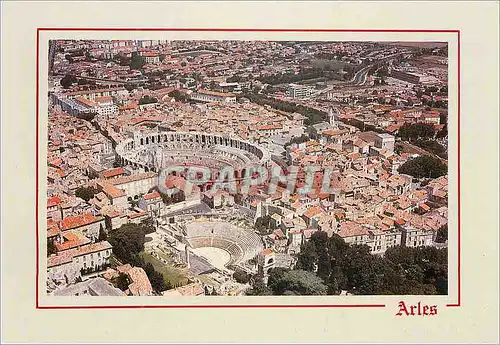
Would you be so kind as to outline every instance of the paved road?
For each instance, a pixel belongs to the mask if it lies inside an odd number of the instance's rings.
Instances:
[[[66,75],[70,75],[78,78],[81,79],[96,81],[103,83],[111,84],[122,85],[130,84],[130,82],[124,81],[107,79],[84,76],[81,76],[76,74],[72,74],[70,73]],[[67,74],[54,74],[54,76],[58,76],[63,77]]]
[[[366,83],[367,77],[369,71],[373,65],[369,65],[369,66],[363,68],[357,72],[349,83],[356,85],[363,85]]]

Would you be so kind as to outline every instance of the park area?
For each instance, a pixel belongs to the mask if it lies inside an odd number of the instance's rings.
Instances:
[[[151,263],[156,271],[162,274],[165,282],[166,283],[173,287],[181,286],[187,284],[188,281],[186,273],[181,269],[176,268],[171,265],[163,262],[150,254],[142,251],[139,255],[146,263]],[[160,257],[168,262],[168,258],[165,254],[161,252],[157,252]]]

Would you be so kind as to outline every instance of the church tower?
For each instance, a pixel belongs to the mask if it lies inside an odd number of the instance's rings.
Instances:
[[[338,113],[331,107],[330,106],[328,113],[329,121],[330,124],[333,128],[337,128],[336,120],[338,117]]]

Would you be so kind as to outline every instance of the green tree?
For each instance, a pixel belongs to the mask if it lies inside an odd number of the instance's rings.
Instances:
[[[245,284],[249,282],[250,280],[250,276],[245,272],[241,270],[236,270],[233,274],[233,278],[239,283]]]
[[[327,286],[323,283],[322,279],[318,277],[312,272],[301,270],[290,270],[292,271],[281,272],[279,278],[276,278],[276,282],[273,286],[277,288],[273,291],[275,295],[291,294],[300,295],[326,295],[327,291]],[[270,278],[273,273],[271,270]]]
[[[54,245],[54,240],[50,239],[47,239],[47,256],[49,256],[53,254],[57,254],[57,250],[55,244]]]
[[[336,295],[340,294],[342,289],[345,288],[345,287],[347,283],[347,279],[341,267],[339,266],[335,266],[331,268],[331,273],[329,277],[327,282],[328,290],[328,294],[335,295]]]
[[[82,186],[78,188],[77,188],[75,192],[75,195],[80,198],[86,201],[87,202],[94,197],[94,195],[98,192],[95,188],[91,186],[87,187]]]
[[[267,286],[273,291],[275,292],[279,292],[279,294],[282,294],[286,289],[286,288],[283,284],[283,280],[286,273],[290,271],[291,270],[287,268],[277,267],[278,268],[273,268],[269,270],[269,274]]]
[[[247,291],[245,295],[256,296],[263,296],[272,295],[272,290],[266,285],[261,277],[255,277],[253,283],[251,284],[252,288]]]
[[[446,225],[444,225],[438,229],[436,237],[436,242],[441,243],[445,243],[448,239],[448,226]]]
[[[328,279],[330,275],[332,266],[331,263],[328,253],[325,251],[319,255],[318,260],[318,266],[317,275],[321,278],[326,282]]]
[[[435,154],[441,157],[446,159],[447,157],[447,153],[445,147],[433,140],[425,140],[419,139],[414,142],[415,145]],[[440,131],[438,134],[441,133]]]
[[[301,246],[301,250],[299,254],[297,264],[296,266],[297,268],[309,271],[314,271],[317,265],[318,256],[315,245],[312,241],[308,241]]]
[[[104,228],[102,224],[100,224],[99,234],[98,239],[100,241],[106,241],[107,239],[107,233]]]
[[[114,286],[118,288],[123,291],[127,290],[129,286],[130,283],[127,275],[123,273],[120,273],[112,282]]]
[[[130,263],[132,264],[137,263],[137,255],[144,250],[145,236],[147,230],[141,225],[131,223],[120,226],[122,227],[113,231],[108,234],[108,241],[113,247],[113,252],[122,263]]]
[[[285,144],[285,148],[286,148],[294,144],[298,144],[306,142],[310,140],[309,136],[306,134],[304,134],[299,137],[295,137],[290,140],[289,142]]]
[[[447,165],[443,164],[440,159],[430,156],[419,156],[419,157],[409,160],[402,165],[398,169],[399,173],[404,174],[410,175],[417,178],[436,178],[447,174]]]
[[[150,95],[145,95],[139,99],[139,105],[142,105],[156,103],[158,102],[158,99],[154,97],[148,96]]]
[[[169,93],[168,92],[168,96],[174,98],[176,101],[181,102],[187,102],[188,100],[188,96],[184,93],[178,90],[174,90]]]
[[[129,65],[131,69],[138,70],[142,68],[145,64],[145,61],[143,57],[141,56],[136,52],[134,52],[133,54],[132,52],[132,57],[130,61],[130,65]]]
[[[75,76],[71,75],[66,75],[61,79],[60,83],[63,88],[68,89],[73,83],[77,83],[77,79]]]
[[[424,123],[419,123],[411,124],[405,123],[398,131],[398,135],[404,140],[412,140],[426,138],[433,138],[435,134],[434,124]]]

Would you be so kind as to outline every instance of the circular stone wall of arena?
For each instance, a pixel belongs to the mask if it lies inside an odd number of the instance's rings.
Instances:
[[[222,134],[210,134],[194,132],[154,132],[146,134],[141,132],[135,132],[133,136],[120,142],[116,147],[116,157],[122,166],[130,166],[134,168],[140,168],[146,171],[159,171],[164,168],[175,165],[188,166],[202,166],[217,170],[223,167],[230,166],[237,172],[241,172],[245,167],[258,165],[268,167],[271,161],[271,154],[263,148],[252,143]]]
[[[194,221],[189,223],[185,224],[185,242],[192,248],[194,253],[202,256],[209,260],[214,266],[220,268],[245,262],[255,258],[263,249],[262,239],[254,232],[237,226],[228,222],[218,221]]]

